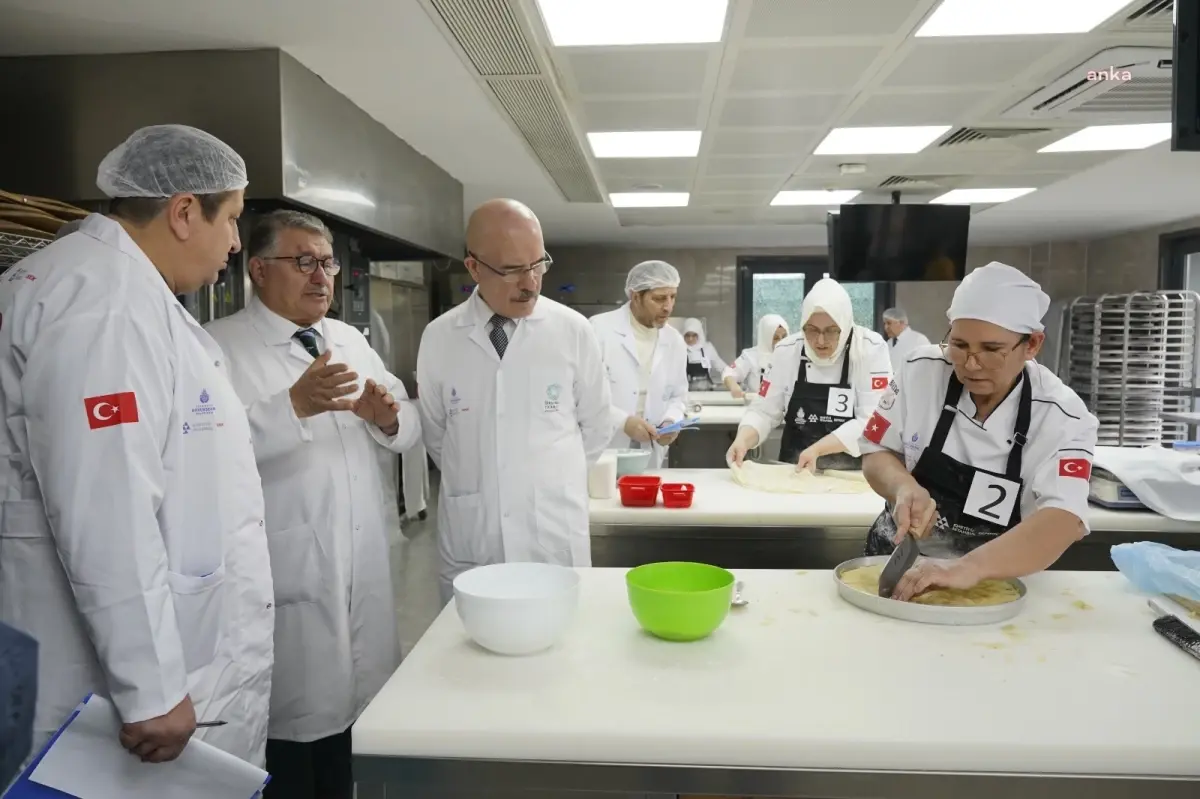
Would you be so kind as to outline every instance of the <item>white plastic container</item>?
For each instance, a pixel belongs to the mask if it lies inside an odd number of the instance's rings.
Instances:
[[[600,456],[595,464],[590,468],[588,476],[588,487],[589,495],[592,499],[603,500],[612,499],[615,495],[618,466],[616,450],[606,450]]]
[[[560,640],[574,618],[577,610],[580,578],[573,568],[538,563],[506,563],[479,567],[459,575],[453,582],[456,610],[468,634],[478,645],[497,654],[516,656],[533,654],[548,649]]]

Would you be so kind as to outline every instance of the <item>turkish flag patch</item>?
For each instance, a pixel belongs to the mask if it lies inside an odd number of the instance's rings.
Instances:
[[[1090,479],[1091,473],[1091,464],[1087,459],[1081,458],[1062,458],[1059,462],[1059,476],[1077,478],[1086,480]]]
[[[122,424],[135,423],[139,420],[138,409],[134,392],[123,392],[119,393],[86,398],[84,401],[89,427],[94,430]]]
[[[871,390],[882,390],[888,388],[888,378],[885,376],[876,376],[871,378]]]
[[[864,437],[869,441],[879,446],[883,438],[889,428],[891,423],[876,411],[872,415],[867,422],[864,431]]]
[[[760,387],[759,394],[760,397],[766,397],[770,387],[770,382],[766,380],[763,380]]]

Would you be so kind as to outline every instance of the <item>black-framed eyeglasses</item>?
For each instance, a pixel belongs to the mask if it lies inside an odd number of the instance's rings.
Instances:
[[[323,258],[307,255],[300,256],[276,256],[263,258],[263,260],[291,260],[302,274],[311,275],[319,265],[325,274],[332,277],[338,274],[341,269],[340,263],[332,256]]]
[[[545,274],[553,264],[553,260],[549,254],[544,254],[542,258],[530,264],[519,266],[511,266],[495,267],[482,260],[469,250],[467,256],[497,275],[506,283],[515,284],[527,273],[531,273],[535,276],[539,277]]]

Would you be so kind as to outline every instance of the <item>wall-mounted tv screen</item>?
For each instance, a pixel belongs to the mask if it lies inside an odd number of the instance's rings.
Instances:
[[[830,259],[833,276],[840,281],[946,281],[961,280],[965,273],[970,210],[968,205],[855,204],[841,206],[839,214],[830,216],[829,227],[832,248]]]
[[[1175,18],[1172,69],[1172,120],[1173,126],[1172,151],[1200,151],[1200,0],[1176,0],[1174,7]]]

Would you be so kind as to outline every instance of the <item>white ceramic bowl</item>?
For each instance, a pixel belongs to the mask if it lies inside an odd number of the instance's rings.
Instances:
[[[650,449],[639,450],[634,449],[617,450],[617,477],[632,475],[641,475],[648,467],[652,453]]]
[[[456,610],[469,636],[483,648],[502,655],[529,655],[548,649],[560,640],[574,618],[578,606],[579,576],[572,568],[536,563],[503,563],[475,568],[458,576],[453,582]]]

